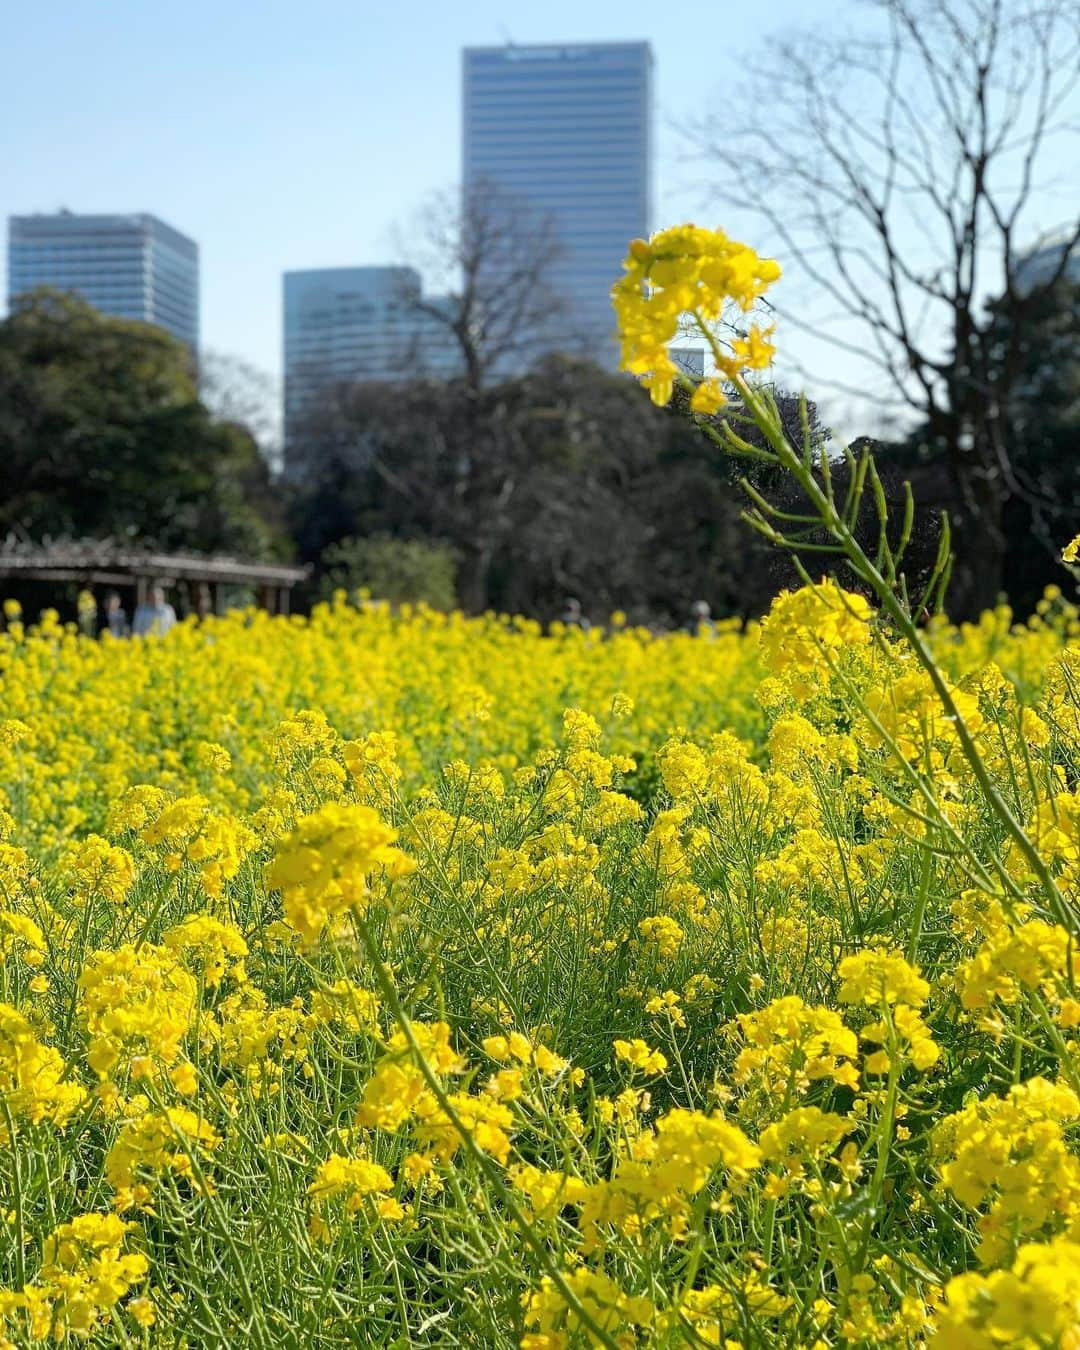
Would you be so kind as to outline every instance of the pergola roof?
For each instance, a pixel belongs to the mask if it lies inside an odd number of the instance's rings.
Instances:
[[[290,588],[306,578],[310,569],[306,567],[250,562],[223,555],[204,556],[192,553],[168,553],[130,547],[112,541],[68,540],[32,545],[10,537],[0,547],[0,577],[18,577],[28,580],[79,581],[91,584],[128,585],[139,580],[187,580],[199,583],[269,586]]]

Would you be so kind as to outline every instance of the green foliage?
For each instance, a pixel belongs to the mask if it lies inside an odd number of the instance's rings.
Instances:
[[[1036,606],[1046,585],[1066,583],[1059,552],[1076,531],[1076,502],[1080,484],[1080,285],[1063,278],[1055,287],[1034,295],[1020,323],[1007,296],[988,306],[987,342],[989,378],[1010,390],[1003,409],[1009,470],[995,480],[1002,520],[1004,584],[1014,611],[1024,614]],[[890,448],[882,460],[904,470],[920,503],[948,509],[952,518],[962,520],[971,508],[949,457],[949,441],[942,429],[926,423],[904,445]],[[953,595],[971,590],[970,573],[986,566],[979,534],[975,546],[959,547]]]
[[[423,602],[432,608],[447,611],[456,606],[456,560],[452,549],[446,545],[427,541],[398,539],[386,533],[362,538],[348,538],[328,547],[323,554],[320,595],[328,600],[336,590],[345,590],[351,594],[364,587],[377,599],[396,605]]]
[[[622,608],[635,621],[681,626],[694,600],[708,599],[715,614],[761,612],[782,583],[781,568],[738,519],[744,503],[729,465],[687,413],[685,397],[675,409],[656,409],[635,382],[587,363],[555,358],[529,374],[476,392],[463,381],[387,387],[375,384],[344,386],[322,402],[293,451],[299,483],[293,524],[301,557],[315,560],[336,540],[372,532],[446,540],[459,555],[458,594],[465,609],[558,615],[567,595],[579,596],[594,621]],[[780,404],[797,423],[797,400],[780,395]]]
[[[274,524],[268,472],[249,433],[239,425],[215,422],[197,397],[190,354],[182,344],[154,326],[104,316],[74,296],[42,289],[26,299],[0,326],[0,532],[13,530],[35,539],[64,536],[135,539],[161,546],[262,556],[282,551],[281,529]]]

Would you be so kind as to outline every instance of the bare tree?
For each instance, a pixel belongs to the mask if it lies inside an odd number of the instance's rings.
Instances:
[[[460,192],[443,192],[430,199],[400,247],[405,259],[425,277],[425,288],[404,298],[435,332],[441,330],[449,340],[468,386],[477,392],[498,375],[518,373],[540,353],[569,345],[567,307],[557,285],[557,266],[561,251],[553,220],[491,181],[481,180]],[[436,367],[431,373],[446,373]]]
[[[541,357],[557,350],[568,351],[568,309],[558,286],[557,270],[561,249],[553,220],[491,180],[480,179],[458,192],[443,192],[431,198],[397,245],[405,263],[400,303],[420,321],[411,329],[413,348],[408,364],[419,374],[437,379],[460,378],[460,421],[453,452],[442,460],[448,479],[442,493],[458,513],[470,514],[475,523],[460,546],[459,591],[467,608],[482,609],[496,533],[494,522],[503,518],[520,482],[509,469],[505,443],[507,433],[498,395],[486,397],[501,382],[524,373]],[[474,507],[482,499],[492,513],[484,521]],[[440,427],[432,446],[444,442]],[[491,489],[493,474],[500,482],[497,490]]]
[[[1009,450],[1008,409],[1021,373],[1020,344],[1027,322],[1063,272],[1080,235],[1075,213],[1080,14],[1076,0],[870,0],[871,29],[823,38],[800,35],[778,42],[752,74],[775,88],[778,96],[750,123],[727,112],[703,128],[708,151],[737,184],[738,200],[767,222],[774,246],[815,293],[812,308],[784,315],[875,367],[885,409],[901,410],[947,458],[960,508],[954,530],[959,555],[953,609],[970,614],[994,601],[1004,582],[1005,501],[1033,490]],[[1034,280],[1024,269],[1025,251],[1040,233],[1054,171],[1072,176],[1071,224],[1060,239],[1060,259]],[[992,297],[1007,313],[1011,347],[1001,350],[999,327],[985,306]]]
[[[201,400],[217,420],[234,423],[248,429],[264,458],[272,468],[280,467],[281,446],[280,397],[276,381],[270,375],[239,357],[210,349],[199,354],[199,391]]]

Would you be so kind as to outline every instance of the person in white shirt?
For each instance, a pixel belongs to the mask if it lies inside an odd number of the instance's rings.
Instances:
[[[163,636],[178,622],[174,608],[166,601],[164,588],[158,583],[151,588],[149,603],[138,604],[135,612],[132,629],[134,636],[145,636],[150,635]]]

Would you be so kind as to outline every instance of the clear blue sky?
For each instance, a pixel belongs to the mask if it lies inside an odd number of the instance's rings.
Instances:
[[[33,211],[152,211],[197,240],[201,248],[203,346],[241,357],[277,377],[281,362],[281,274],[285,269],[398,261],[394,227],[407,224],[431,192],[454,185],[460,176],[460,48],[475,44],[649,39],[656,57],[656,226],[688,219],[721,225],[764,249],[772,244],[739,209],[739,187],[694,158],[684,127],[732,100],[768,118],[783,99],[783,76],[747,96],[744,57],[759,52],[765,37],[816,24],[846,33],[868,9],[824,0],[774,0],[753,7],[719,0],[682,0],[667,6],[635,0],[554,0],[512,6],[504,0],[223,0],[191,0],[170,6],[149,0],[57,0],[47,5],[8,0],[0,27],[4,58],[0,89],[0,216]],[[818,372],[838,372],[864,391],[852,405],[829,401],[828,414],[841,430],[865,429],[876,408],[874,386],[812,329],[780,333],[780,353],[814,372],[814,392],[822,393]],[[1075,177],[1064,163],[1056,165],[1061,199],[1039,206],[1032,225],[1062,223],[1075,212]],[[789,269],[784,296],[816,324],[825,316],[804,307],[798,279]]]
[[[203,344],[280,371],[280,279],[283,269],[395,261],[394,226],[412,216],[431,191],[454,184],[460,176],[460,48],[467,44],[648,38],[655,51],[658,138],[657,224],[702,214],[701,167],[688,162],[678,123],[719,104],[742,51],[754,48],[765,24],[775,27],[829,8],[819,1],[775,0],[765,8],[686,0],[667,8],[638,0],[556,0],[512,6],[504,0],[411,0],[411,4],[357,0],[191,0],[174,6],[135,0],[58,0],[47,6],[10,2],[2,20],[4,70],[0,88],[0,216],[33,211],[152,211],[197,240],[201,250]]]

